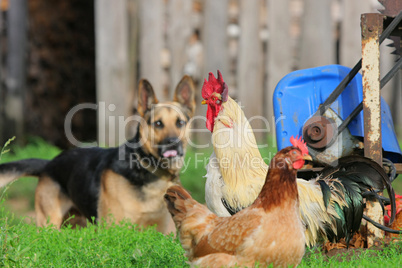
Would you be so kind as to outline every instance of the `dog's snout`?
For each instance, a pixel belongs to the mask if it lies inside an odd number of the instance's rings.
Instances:
[[[163,142],[164,145],[172,145],[172,146],[180,142],[181,141],[180,139],[176,137],[171,137],[173,138],[166,138]]]
[[[175,137],[170,137],[165,139],[159,144],[161,145],[159,153],[164,157],[168,157],[183,156],[184,152],[183,148],[183,144],[181,140],[179,138]]]

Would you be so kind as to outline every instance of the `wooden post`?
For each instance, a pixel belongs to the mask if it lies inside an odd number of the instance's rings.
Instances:
[[[112,146],[124,142],[118,139],[125,136],[125,130],[122,126],[118,126],[119,116],[127,116],[129,102],[127,97],[129,94],[129,65],[128,61],[129,57],[128,48],[128,35],[127,0],[114,1],[104,0],[96,0],[95,5],[96,58],[98,117],[98,139],[100,145],[108,145]]]
[[[5,103],[5,109],[6,119],[4,123],[4,138],[7,139],[15,135],[18,137],[17,142],[23,142],[24,124],[24,106],[26,82],[26,70],[27,48],[27,0],[14,0],[9,2],[9,9],[7,21],[8,33],[7,69],[7,81],[6,79],[7,91]]]
[[[246,115],[249,119],[256,116],[260,116],[261,119],[249,120],[254,130],[256,138],[262,138],[266,133],[261,132],[261,128],[265,127],[261,118],[264,114],[263,105],[263,72],[262,43],[259,35],[260,29],[260,22],[259,17],[261,6],[261,1],[240,1],[240,29],[239,52],[237,71],[237,78],[238,96]]]
[[[228,18],[228,0],[204,0],[204,31],[202,39],[205,47],[205,66],[204,77],[207,78],[209,72],[213,72],[216,75],[217,68],[220,70],[224,78],[229,76],[228,47],[228,38],[227,34]]]
[[[157,98],[161,101],[167,100],[169,96],[168,92],[164,90],[164,74],[161,62],[161,56],[164,44],[163,35],[164,11],[163,13],[164,4],[164,0],[139,0],[139,7],[140,29],[140,50],[139,54],[140,60],[140,77],[148,79],[152,86],[156,94]]]
[[[372,159],[382,166],[382,150],[381,121],[380,68],[379,69],[380,62],[379,37],[382,32],[383,24],[383,15],[375,13],[361,14],[362,51],[363,99],[364,125],[364,155]],[[383,225],[383,220],[382,209],[379,203],[372,200],[366,200],[367,216],[379,223]],[[369,247],[374,245],[376,240],[384,236],[384,232],[367,222],[367,242]]]
[[[168,32],[168,47],[170,51],[171,62],[170,67],[170,98],[172,98],[174,93],[175,87],[182,77],[183,75],[183,69],[185,64],[186,58],[185,50],[190,38],[192,28],[191,27],[192,1],[184,0],[169,0],[168,3],[169,25]]]
[[[305,0],[300,45],[300,59],[299,68],[302,69],[316,67],[335,63],[335,47],[333,29],[333,23],[331,17],[331,0]]]
[[[286,75],[291,72],[292,64],[292,56],[291,37],[289,32],[290,28],[289,0],[283,0],[279,1],[273,0],[267,0],[267,4],[269,12],[268,19],[269,35],[268,46],[268,50],[266,62],[267,67],[266,84],[267,88],[265,90],[264,105],[265,109],[264,114],[268,120],[271,128],[269,133],[274,136],[275,132],[274,126],[273,101],[272,96],[278,82]]]

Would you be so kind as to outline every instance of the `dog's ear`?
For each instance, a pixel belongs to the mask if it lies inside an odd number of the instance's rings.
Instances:
[[[191,114],[190,116],[193,116],[196,107],[195,96],[195,89],[193,81],[190,76],[185,75],[181,80],[177,86],[175,92],[174,96],[173,101],[180,103],[180,104],[185,106],[190,110]]]
[[[145,112],[150,109],[152,104],[157,104],[158,102],[152,87],[150,83],[145,79],[141,79],[139,83],[138,96],[138,103],[137,110],[140,116],[144,116]]]

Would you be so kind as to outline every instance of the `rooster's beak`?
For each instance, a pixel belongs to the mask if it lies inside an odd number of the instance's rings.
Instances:
[[[313,161],[312,157],[310,155],[306,154],[302,156],[304,157],[303,158],[304,160]]]
[[[207,101],[206,100],[202,100],[201,103],[203,105],[207,104]]]

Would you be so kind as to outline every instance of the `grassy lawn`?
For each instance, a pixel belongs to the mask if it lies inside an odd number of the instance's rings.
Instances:
[[[74,229],[69,226],[63,227],[62,231],[58,231],[52,228],[36,228],[31,217],[21,217],[33,211],[34,190],[38,180],[30,178],[24,178],[15,182],[5,190],[0,190],[0,267],[147,267],[188,267],[179,241],[171,236],[165,236],[150,228],[140,231],[134,226],[130,224],[114,225],[108,227],[104,224],[95,225],[89,224],[88,228]],[[316,250],[307,250],[300,267],[402,267],[402,243],[396,243],[390,246],[372,250],[361,250],[341,252],[335,256],[330,256],[321,253]],[[196,200],[204,204],[205,166],[212,150],[197,151],[190,149],[187,154],[185,168],[181,174],[182,185],[189,190]],[[2,156],[1,163],[31,157],[50,159],[57,155],[60,150],[39,139],[33,139],[26,147],[9,146],[11,151]],[[275,149],[261,149],[262,154],[267,163],[273,155]],[[402,187],[401,179],[397,179],[394,186],[400,194]]]
[[[38,228],[32,223],[21,222],[16,224],[8,224],[9,217],[3,215],[0,224],[1,228],[0,239],[0,267],[182,267],[186,267],[184,252],[178,241],[171,236],[165,236],[151,228],[139,232],[133,225],[127,224],[120,226],[110,226],[106,228],[105,224],[93,225],[80,229],[73,229],[69,226],[65,227],[60,231],[50,227],[46,228]]]
[[[32,223],[21,222],[10,225],[8,221],[10,216],[2,213],[0,221],[0,267],[188,267],[184,253],[178,240],[170,236],[165,236],[150,228],[140,231],[130,224],[113,225],[106,228],[105,224],[93,225],[89,224],[88,228],[73,229],[69,226],[65,227],[60,231],[50,228],[38,228]],[[315,250],[308,250],[299,267],[402,267],[402,242],[380,249],[370,250],[351,250],[339,255],[330,257]]]

